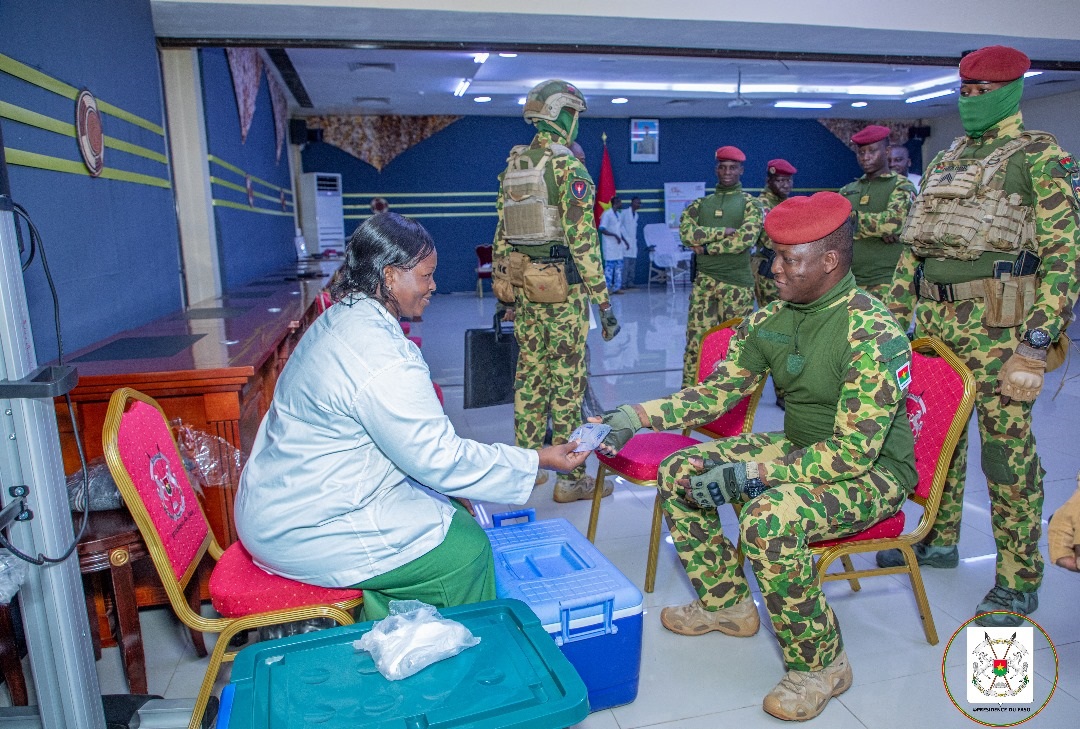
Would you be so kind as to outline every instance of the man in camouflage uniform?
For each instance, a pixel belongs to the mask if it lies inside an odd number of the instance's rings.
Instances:
[[[733,146],[723,146],[716,151],[718,185],[714,193],[694,201],[683,211],[679,227],[682,244],[696,254],[696,276],[691,291],[687,324],[687,342],[684,355],[683,388],[692,385],[697,381],[697,370],[701,339],[709,329],[729,319],[748,316],[754,309],[753,279],[749,267],[750,249],[757,240],[761,229],[762,214],[757,199],[742,190],[741,183],[745,153]]]
[[[889,128],[871,124],[852,136],[851,141],[857,145],[856,154],[858,162],[864,173],[861,177],[839,190],[852,203],[854,230],[854,256],[852,268],[857,284],[871,294],[880,298],[888,292],[896,265],[902,249],[899,244],[899,236],[916,193],[914,185],[908,180],[892,171],[889,166]]]
[[[642,426],[661,431],[709,422],[738,403],[770,372],[788,394],[784,432],[751,434],[704,443],[679,451],[660,464],[658,489],[675,547],[699,599],[685,606],[663,608],[660,619],[665,628],[685,636],[716,631],[742,638],[757,633],[760,620],[736,549],[722,531],[717,506],[726,502],[740,505],[740,542],[756,576],[789,672],[763,701],[764,710],[784,720],[804,720],[820,714],[830,698],[846,690],[853,680],[837,622],[816,579],[809,543],[855,533],[897,512],[915,483],[913,437],[905,410],[911,352],[907,338],[883,304],[857,287],[849,269],[852,251],[849,202],[834,192],[823,192],[810,197],[794,197],[777,205],[764,220],[777,252],[773,268],[781,299],[752,314],[737,330],[726,358],[703,383],[662,399],[609,411],[602,420],[613,428],[600,450],[613,454]]]
[[[758,308],[763,308],[768,304],[778,299],[777,289],[773,279],[771,267],[773,257],[772,244],[763,227],[759,237],[751,253],[751,269],[754,279],[754,292]],[[777,158],[768,162],[765,186],[758,198],[764,216],[778,204],[790,196],[793,185],[793,176],[798,170],[786,160]]]
[[[515,441],[521,447],[541,449],[550,417],[553,444],[565,443],[580,421],[587,376],[585,355],[589,301],[599,304],[604,340],[614,337],[619,327],[611,307],[602,269],[593,217],[595,188],[587,171],[568,148],[577,135],[579,114],[587,109],[585,98],[575,86],[561,80],[548,80],[534,87],[527,96],[523,117],[538,127],[531,144],[515,147],[501,176],[497,203],[498,219],[493,251],[493,290],[506,307],[505,320],[513,321],[520,351],[515,378]],[[557,479],[553,496],[559,503],[592,498],[594,485],[582,466]],[[605,497],[613,487],[605,485]]]
[[[904,248],[887,302],[903,327],[915,318],[917,335],[935,335],[948,344],[975,375],[977,420],[981,440],[982,468],[989,487],[992,529],[997,547],[996,584],[976,608],[981,625],[1020,625],[1021,619],[1005,612],[1028,614],[1036,610],[1044,563],[1039,550],[1044,478],[1031,427],[1033,401],[1041,390],[1048,352],[1071,322],[1078,281],[1077,166],[1048,133],[1025,131],[1019,107],[1024,75],[1031,64],[1023,52],[994,45],[969,54],[960,62],[960,113],[967,135],[958,138],[925,169],[920,193],[902,237]],[[956,567],[967,458],[966,429],[958,442],[935,523],[924,543],[915,548],[918,563],[938,567]],[[903,565],[903,556],[892,550],[878,554],[879,565]]]

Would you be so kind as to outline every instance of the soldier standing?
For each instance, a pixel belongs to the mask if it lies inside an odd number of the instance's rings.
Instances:
[[[742,557],[723,533],[717,507],[724,503],[742,504],[739,523],[742,548],[756,576],[788,673],[763,700],[764,711],[785,720],[807,720],[821,713],[830,699],[851,687],[852,674],[836,619],[817,580],[809,543],[849,535],[897,512],[916,481],[912,433],[906,413],[906,379],[901,375],[912,361],[908,338],[882,303],[857,287],[849,269],[852,252],[849,201],[834,192],[821,192],[811,197],[794,197],[779,204],[764,220],[777,251],[773,266],[781,300],[753,313],[737,330],[727,357],[704,382],[663,399],[621,407],[602,416],[612,429],[600,450],[614,454],[643,426],[660,431],[709,422],[737,404],[770,372],[790,394],[784,432],[751,434],[707,442],[681,450],[660,463],[658,489],[674,545],[698,598],[686,605],[661,610],[661,625],[673,632],[694,637],[715,631],[742,638],[756,634],[760,617],[742,567]]]
[[[889,289],[902,246],[898,245],[900,233],[916,193],[915,185],[889,168],[889,128],[871,124],[852,136],[851,141],[857,145],[856,156],[864,175],[840,189],[840,194],[848,198],[853,208],[852,221],[854,225],[854,255],[852,270],[858,285],[879,298],[883,297]]]
[[[683,388],[697,383],[697,369],[701,340],[706,331],[716,325],[732,318],[749,316],[754,306],[753,278],[750,271],[750,249],[757,240],[761,230],[762,214],[758,200],[742,190],[741,179],[745,154],[735,146],[722,146],[715,152],[718,183],[714,193],[696,200],[686,207],[682,213],[679,230],[682,244],[696,253],[696,277],[692,287],[687,320],[687,341],[684,355]]]
[[[605,285],[593,218],[594,184],[585,168],[568,147],[577,137],[579,114],[586,110],[586,99],[574,85],[560,80],[547,80],[534,87],[527,96],[523,117],[538,128],[531,144],[512,148],[506,169],[501,175],[497,202],[498,220],[493,249],[493,290],[507,308],[503,319],[513,321],[520,351],[515,379],[515,441],[521,447],[541,449],[550,417],[553,444],[564,444],[580,421],[586,382],[585,355],[589,300],[599,305],[604,340],[610,340],[620,330]],[[592,498],[594,485],[582,466],[557,479],[553,497],[559,503]],[[610,494],[613,487],[605,485],[604,496]]]
[[[754,278],[754,291],[758,309],[778,299],[777,291],[771,268],[774,255],[768,234],[763,229],[751,254],[751,268]],[[767,165],[767,174],[765,186],[758,198],[764,215],[781,202],[790,196],[793,185],[793,176],[798,170],[786,160],[777,158],[769,161]]]
[[[992,528],[997,548],[996,583],[976,609],[979,625],[1016,627],[1022,619],[1003,611],[1028,615],[1036,610],[1044,566],[1040,551],[1044,475],[1031,429],[1032,405],[1042,387],[1048,351],[1064,334],[1071,319],[1077,291],[1078,202],[1076,192],[1080,170],[1049,133],[1025,130],[1019,106],[1029,58],[1017,49],[992,45],[969,54],[960,61],[960,116],[967,135],[958,138],[925,169],[921,191],[902,235],[904,248],[887,301],[903,327],[915,318],[917,335],[935,335],[948,344],[975,375],[977,420],[981,441],[982,468],[989,488]],[[956,567],[967,459],[966,430],[961,433],[934,526],[915,553],[920,565]],[[892,550],[878,553],[878,565],[903,565],[903,555]]]

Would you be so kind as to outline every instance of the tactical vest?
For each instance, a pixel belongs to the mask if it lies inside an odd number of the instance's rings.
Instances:
[[[866,287],[891,282],[899,258],[903,248],[899,245],[887,243],[881,235],[854,238],[851,269],[859,286]],[[851,201],[853,212],[880,213],[886,211],[891,197],[895,190],[907,180],[903,177],[892,173],[867,180],[861,178],[843,187],[839,193]]]
[[[566,146],[553,144],[543,148],[532,148],[526,145],[515,146],[511,151],[502,182],[503,204],[503,234],[510,245],[526,249],[548,243],[565,243],[565,237],[558,206],[558,191],[555,186],[553,176],[548,164],[553,157],[573,154]],[[532,258],[531,251],[525,250]]]
[[[960,159],[967,146],[967,137],[957,139],[937,164],[924,175],[923,188],[913,205],[907,222],[901,234],[902,243],[911,245],[917,255],[926,258],[940,258],[970,261],[978,259],[984,252],[1017,253],[1022,249],[1036,250],[1034,205],[1025,205],[1021,195],[1004,191],[1006,164],[1009,158],[1033,142],[1041,141],[1056,144],[1054,136],[1044,132],[1026,131],[993,151],[984,159]]]
[[[701,199],[698,209],[698,224],[703,227],[724,228],[739,228],[744,221],[747,198],[739,186],[734,189],[709,195]],[[749,266],[750,251],[748,250],[741,253],[708,255],[699,253],[696,258],[696,268],[698,273],[728,284],[750,287],[754,285]]]

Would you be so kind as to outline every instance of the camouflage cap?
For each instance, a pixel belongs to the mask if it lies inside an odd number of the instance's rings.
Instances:
[[[575,110],[579,113],[586,111],[587,107],[585,96],[572,84],[563,80],[549,79],[536,85],[527,95],[523,114],[525,119],[531,122],[542,120],[552,121],[556,120],[563,108],[570,108]]]

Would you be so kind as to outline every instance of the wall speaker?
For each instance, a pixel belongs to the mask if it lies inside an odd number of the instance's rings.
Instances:
[[[307,141],[308,132],[306,122],[304,119],[289,119],[289,143],[295,145],[304,145]]]

